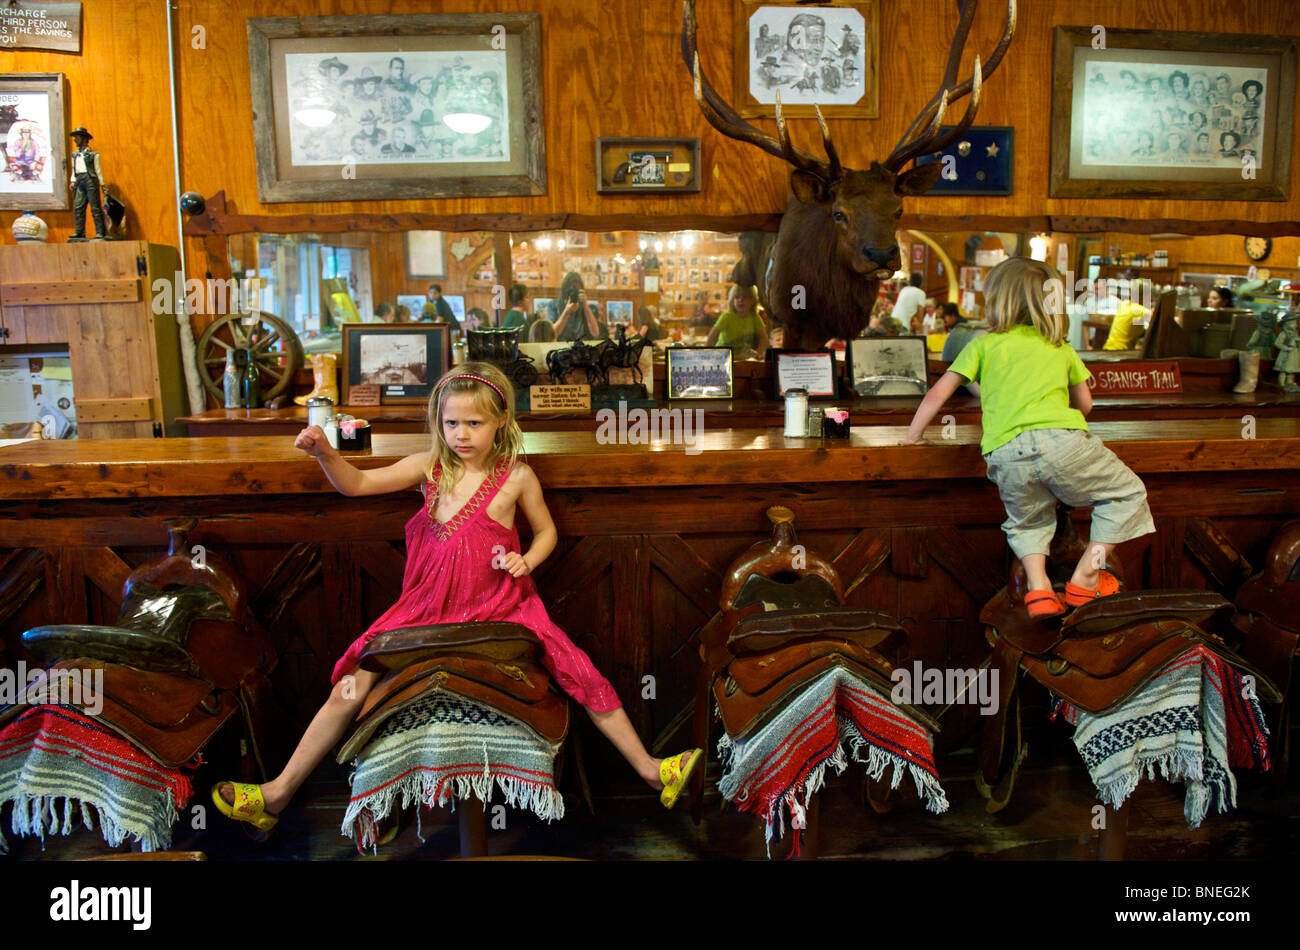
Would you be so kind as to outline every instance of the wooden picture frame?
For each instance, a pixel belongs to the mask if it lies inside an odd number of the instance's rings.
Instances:
[[[647,193],[692,193],[701,191],[700,138],[651,138],[616,137],[595,139],[597,192],[602,194]]]
[[[1093,27],[1057,26],[1054,32],[1050,197],[1124,197],[1217,200],[1286,200],[1289,196],[1297,59],[1297,37],[1107,29],[1105,49],[1092,49]]]
[[[403,232],[403,236],[406,278],[413,280],[440,280],[447,278],[445,236],[442,231],[421,230]]]
[[[3,136],[8,163],[0,171],[0,210],[69,210],[72,206],[72,194],[69,184],[68,157],[70,153],[67,119],[67,83],[63,73],[19,73],[0,75],[0,109],[5,110],[5,121],[10,122],[9,129]]]
[[[741,117],[775,117],[775,91],[780,90],[783,115],[790,117],[815,117],[814,103],[827,118],[879,118],[879,7],[876,0],[826,0],[814,7],[764,0],[733,0],[734,61],[734,105]],[[838,76],[839,89],[829,93],[825,88],[831,70]],[[848,43],[849,53],[839,55]]]
[[[667,399],[730,399],[734,397],[734,371],[732,350],[725,347],[686,347],[672,346],[665,350],[666,358],[665,377]],[[677,374],[714,374],[721,382],[683,382]]]
[[[848,341],[847,366],[849,384],[857,396],[864,398],[891,396],[924,396],[929,387],[926,341],[924,337],[886,337],[856,338]]]
[[[259,200],[265,203],[545,194],[546,186],[539,13],[455,14],[249,18],[247,27]],[[482,128],[453,130],[443,117],[456,114],[487,122]]]
[[[364,384],[379,384],[382,404],[417,404],[427,402],[435,383],[451,366],[450,327],[443,323],[349,324],[342,325],[341,404],[347,405],[350,387]]]

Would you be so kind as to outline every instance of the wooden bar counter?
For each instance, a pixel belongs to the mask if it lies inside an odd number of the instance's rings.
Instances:
[[[978,610],[1004,582],[1011,557],[999,526],[1005,515],[978,451],[979,426],[959,425],[948,441],[932,426],[930,445],[901,447],[902,426],[859,427],[848,440],[785,439],[774,429],[712,429],[707,426],[694,445],[598,445],[594,430],[525,434],[526,457],[541,479],[561,540],[534,576],[549,611],[614,683],[642,734],[663,745],[682,740],[698,664],[692,636],[716,609],[721,575],[730,560],[771,531],[763,512],[774,503],[793,508],[800,542],[835,560],[854,604],[889,611],[909,630],[911,655],[929,665],[978,666],[987,655]],[[246,438],[31,442],[0,449],[0,664],[21,659],[20,633],[41,623],[113,623],[127,572],[166,549],[165,519],[197,517],[190,543],[231,564],[247,584],[253,608],[281,653],[275,679],[287,737],[294,736],[327,693],[329,672],[338,656],[398,596],[404,565],[403,528],[422,503],[415,492],[358,498],[337,496],[314,462],[284,438]],[[1130,585],[1151,588],[1214,587],[1217,565],[1203,561],[1206,535],[1226,537],[1259,569],[1268,541],[1285,519],[1300,517],[1300,417],[1255,419],[1253,433],[1239,418],[1097,423],[1091,427],[1145,480],[1158,531],[1119,549]],[[376,435],[373,452],[349,457],[361,467],[381,466],[427,446],[427,435]],[[589,770],[597,795],[628,788],[630,772],[609,761],[607,744],[588,742]],[[968,740],[979,719],[974,706],[953,708],[938,739],[941,756]],[[646,675],[655,676],[655,699],[642,699]]]

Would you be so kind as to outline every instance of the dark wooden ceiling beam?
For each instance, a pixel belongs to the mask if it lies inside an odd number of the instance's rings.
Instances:
[[[597,215],[581,214],[533,214],[491,213],[446,215],[412,212],[389,214],[356,214],[241,215],[227,213],[224,191],[209,198],[205,212],[187,221],[184,234],[195,236],[220,235],[251,232],[262,233],[434,230],[460,232],[480,230],[518,232],[552,231],[565,229],[595,232],[704,230],[726,232],[749,230],[776,231],[782,215],[761,212],[751,215],[713,216],[703,213],[659,215],[649,213]],[[1300,220],[1260,221],[1233,219],[1152,219],[1075,215],[1042,215],[1028,216],[904,214],[899,228],[929,231],[990,231],[1024,233],[1102,233],[1214,235],[1235,234],[1267,237],[1300,236]]]

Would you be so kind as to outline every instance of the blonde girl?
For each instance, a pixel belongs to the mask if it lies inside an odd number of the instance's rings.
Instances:
[[[926,427],[957,388],[973,381],[980,385],[983,431],[981,445],[990,478],[997,486],[1008,516],[1002,526],[1011,548],[1024,566],[1030,590],[1024,602],[1031,617],[1051,617],[1118,590],[1118,580],[1103,568],[1116,545],[1155,531],[1142,481],[1088,430],[1084,417],[1091,411],[1090,374],[1066,338],[1067,318],[1049,308],[1048,298],[1063,299],[1061,278],[1049,265],[1026,258],[1012,258],[994,267],[985,282],[988,334],[971,340],[923,400],[912,421],[904,444],[919,444]],[[1058,499],[1071,507],[1092,507],[1090,541],[1061,597],[1054,590],[1046,572],[1046,559],[1055,530],[1055,510]]]
[[[379,676],[357,667],[368,640],[389,629],[430,624],[496,621],[517,622],[531,629],[544,643],[544,663],[562,689],[584,706],[595,724],[650,786],[660,790],[663,804],[671,808],[703,755],[697,748],[663,760],[652,758],[643,746],[612,687],[568,636],[550,620],[529,576],[555,548],[557,533],[534,471],[522,461],[522,434],[514,417],[512,386],[501,371],[489,363],[466,363],[441,377],[427,407],[433,446],[385,468],[358,470],[330,447],[319,427],[301,431],[294,445],[318,460],[328,479],[344,496],[369,495],[420,487],[425,501],[406,527],[407,559],[400,598],[349,648],[334,668],[332,694],[313,720],[281,774],[263,786],[225,782],[213,787],[213,801],[224,814],[268,831],[297,789],[346,731]],[[515,521],[516,510],[522,510],[533,532],[532,544],[522,553]]]

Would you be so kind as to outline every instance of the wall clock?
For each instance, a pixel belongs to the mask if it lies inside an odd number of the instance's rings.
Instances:
[[[1244,241],[1245,253],[1250,260],[1258,262],[1266,259],[1271,252],[1272,242],[1270,238],[1265,237],[1247,236]]]

